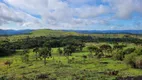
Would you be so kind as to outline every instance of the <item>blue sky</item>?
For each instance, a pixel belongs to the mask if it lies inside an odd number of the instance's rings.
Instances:
[[[0,29],[17,29],[15,30],[24,29],[63,29],[82,30],[142,30],[142,4],[142,0],[0,0]]]

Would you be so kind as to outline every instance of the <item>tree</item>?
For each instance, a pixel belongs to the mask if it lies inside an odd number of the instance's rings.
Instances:
[[[115,50],[115,52],[113,54],[113,58],[116,60],[123,60],[124,56],[123,51],[119,51]]]
[[[122,45],[116,44],[113,46],[113,49],[119,50],[124,48],[125,46],[126,48],[126,45]]]
[[[84,54],[82,57],[83,59],[84,64],[87,58],[86,54],[85,56]]]
[[[65,46],[64,49],[64,54],[66,57],[68,61],[68,63],[70,63],[69,56],[71,56],[73,52],[72,48],[74,48],[72,46],[68,45],[69,46]]]
[[[129,65],[131,65],[131,67],[136,67],[135,62],[136,56],[138,56],[134,53],[130,53],[132,54],[125,55],[124,62]]]
[[[139,57],[136,57],[135,63],[136,67],[137,68],[142,69],[142,56],[137,56]]]
[[[90,53],[90,57],[93,57],[93,52],[97,52],[98,48],[94,46],[89,46],[88,49]]]
[[[11,52],[9,50],[2,48],[0,48],[0,57],[7,56],[9,56]]]
[[[134,51],[130,54],[126,54],[124,60],[125,62],[135,68],[140,68],[141,70],[142,66],[142,51],[141,47],[137,47],[135,51]]]
[[[41,56],[44,60],[44,65],[46,65],[46,58],[48,58],[52,56],[51,53],[51,48],[46,47],[42,48],[39,52],[40,58]]]
[[[60,56],[63,54],[63,51],[59,48],[58,47],[58,52]]]
[[[112,48],[111,47],[111,46],[107,44],[104,44],[100,46],[100,50],[101,49],[106,53],[111,53]]]
[[[74,51],[75,48],[73,46],[69,45],[68,45],[64,47],[64,55],[67,56],[71,56]]]
[[[79,51],[82,51],[83,49],[84,46],[85,48],[85,44],[81,41],[76,41],[75,45],[76,43],[76,45],[79,49]]]
[[[39,48],[37,47],[33,49],[33,53],[34,51],[35,53],[36,60],[38,60],[38,56]]]
[[[104,55],[101,49],[98,48],[96,51],[96,54],[97,58],[101,58],[103,55],[104,57]]]
[[[123,52],[126,56],[126,54],[130,54],[136,50],[135,48],[128,48],[123,51]]]
[[[21,58],[22,62],[28,63],[29,62],[29,58],[28,51],[27,49],[24,49],[21,54]]]

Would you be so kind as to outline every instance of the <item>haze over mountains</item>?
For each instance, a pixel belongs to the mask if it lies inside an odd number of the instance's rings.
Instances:
[[[26,34],[31,32],[34,31],[29,29],[23,30],[4,30],[0,29],[0,35],[13,35]]]
[[[83,34],[142,34],[142,30],[63,30],[61,31],[70,32],[75,32]],[[0,35],[14,35],[27,34],[33,32],[31,31],[36,31],[34,30],[27,29],[23,30],[4,30],[0,29]]]
[[[88,34],[142,34],[142,30],[64,30],[67,31],[71,31],[79,33]]]

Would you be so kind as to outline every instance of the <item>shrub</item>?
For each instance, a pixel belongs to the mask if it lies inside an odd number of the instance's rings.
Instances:
[[[126,54],[130,54],[134,52],[135,50],[135,48],[128,48],[124,50],[123,53]]]
[[[12,63],[12,61],[7,61],[3,64],[10,66]]]
[[[29,61],[29,55],[27,54],[25,54],[21,56],[22,63],[23,62],[28,63]]]
[[[125,56],[124,62],[125,62],[135,68],[142,68],[142,49],[141,48],[137,48],[134,52]]]
[[[105,55],[103,53],[99,53],[98,55],[97,53],[97,58],[101,58]]]
[[[138,58],[137,56],[135,62],[136,68],[138,68],[142,69],[142,56],[138,56]]]
[[[36,79],[48,79],[49,77],[49,75],[47,74],[40,74],[36,76]]]
[[[133,52],[136,53],[138,56],[142,55],[142,48],[140,47],[139,47]]]
[[[117,53],[116,50],[113,54],[113,58],[117,60],[123,60],[123,57],[124,55],[122,51],[118,51]]]
[[[136,54],[135,53],[131,53],[131,54],[126,55],[124,59],[124,62],[132,66],[133,67],[135,67],[135,60]]]

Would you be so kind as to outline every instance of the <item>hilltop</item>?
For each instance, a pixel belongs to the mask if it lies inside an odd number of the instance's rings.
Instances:
[[[33,30],[28,33],[24,34],[12,35],[8,35],[8,37],[6,36],[3,37],[2,35],[0,38],[2,40],[6,38],[8,38],[13,41],[14,39],[14,41],[20,39],[22,39],[28,37],[34,37],[47,36],[52,37],[50,36],[54,37],[67,36],[71,36],[69,35],[76,36],[81,35],[79,33],[75,32],[67,32],[59,30],[55,30],[45,29],[41,29],[37,30]]]
[[[28,29],[22,30],[4,30],[0,29],[0,35],[20,35],[24,34],[28,35],[26,34],[30,35],[29,34],[33,36],[43,36],[56,35],[60,36],[61,35],[71,35],[86,34],[142,34],[142,30],[58,30],[44,29],[32,30]]]
[[[103,34],[103,31],[101,31],[98,33],[97,33],[93,31],[84,31],[78,30],[80,31],[70,30],[58,30],[44,29],[40,29],[38,30],[21,30],[20,34],[19,35],[17,30],[15,33],[17,32],[17,34],[13,35],[8,35],[8,37],[6,36],[7,37],[3,36],[5,37],[1,36],[0,39],[2,40],[6,38],[8,38],[13,41],[14,39],[14,41],[18,39],[22,39],[28,37],[38,37],[43,36],[50,37],[54,37],[69,36],[89,36],[87,35],[99,37],[104,37],[108,38],[106,37],[113,38],[121,38],[127,35],[130,36],[131,34],[131,37],[136,37],[138,38],[137,34],[136,36],[132,35],[134,33],[122,33],[120,32],[119,34],[119,31],[116,31],[116,34],[115,32],[114,34],[115,31],[112,32],[114,33],[110,33],[109,34],[109,30],[108,33],[106,33],[104,33],[108,31],[105,31]],[[141,31],[136,31],[139,33],[142,31],[140,30]],[[137,32],[135,31],[130,31],[133,32]],[[139,36],[141,35],[140,33]],[[24,34],[21,34],[22,33]]]
[[[31,32],[29,35],[32,36],[56,36],[57,37],[62,36],[75,35],[79,35],[79,33],[75,32],[66,32],[61,30],[57,30],[43,29],[39,29],[41,30],[36,30]]]

